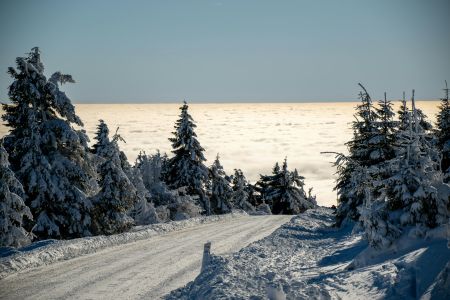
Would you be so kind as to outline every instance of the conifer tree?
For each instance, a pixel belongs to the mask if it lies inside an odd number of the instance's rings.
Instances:
[[[151,224],[159,222],[153,203],[151,203],[151,197],[150,193],[145,186],[143,182],[143,178],[141,173],[138,168],[133,168],[129,162],[124,152],[120,150],[119,155],[120,161],[120,165],[125,174],[128,178],[134,187],[136,191],[136,197],[134,201],[134,205],[128,213],[135,221],[136,225],[144,225]],[[126,140],[120,139],[124,142]]]
[[[142,176],[143,182],[146,188],[150,193],[151,202],[156,206],[157,210],[163,210],[169,206],[173,206],[172,203],[179,202],[176,198],[181,194],[176,190],[171,190],[162,179],[164,174],[164,169],[167,162],[167,154],[162,155],[159,151],[152,155],[148,155],[142,152],[138,155],[135,166],[140,172]],[[163,221],[164,217],[160,220]],[[188,197],[184,198],[188,200]]]
[[[275,189],[280,185],[282,175],[280,169],[278,162],[277,161],[272,169],[272,175],[260,175],[260,179],[257,182],[255,186],[257,192],[259,192],[261,198],[259,202],[269,205],[270,209],[273,210],[274,201],[273,203]]]
[[[391,160],[392,176],[386,180],[385,184],[387,192],[388,202],[390,210],[401,210],[402,212],[399,221],[400,226],[420,224],[427,227],[434,227],[449,217],[448,206],[448,199],[441,199],[437,192],[436,186],[442,182],[442,175],[438,170],[436,161],[432,159],[434,149],[427,139],[425,131],[421,126],[420,118],[417,113],[414,100],[414,92],[413,90],[412,103],[412,111],[408,115],[409,128],[403,131],[400,141],[402,151],[395,159]]]
[[[358,165],[365,167],[369,167],[380,162],[380,157],[379,150],[375,143],[379,135],[378,124],[377,125],[378,116],[373,106],[371,98],[367,91],[362,84],[359,84],[362,90],[359,95],[361,102],[356,108],[355,120],[352,125],[353,131],[353,139],[347,143],[350,160],[344,161],[338,159],[334,165],[337,167],[337,171],[338,177],[335,188],[338,193],[338,205],[336,213],[336,224],[339,226],[345,219],[358,220],[359,216],[358,207],[362,205],[364,200],[364,194],[356,193],[353,187],[355,180],[354,176]]]
[[[398,122],[394,120],[395,113],[393,111],[391,101],[387,100],[386,93],[384,93],[384,99],[379,101],[378,106],[375,110],[378,117],[376,123],[378,129],[376,134],[370,141],[374,150],[372,151],[371,156],[373,162],[372,165],[378,167],[371,169],[377,172],[371,175],[374,182],[374,186],[373,193],[375,193],[374,197],[377,197],[382,188],[381,181],[387,178],[391,175],[389,172],[388,161],[394,158],[396,154],[396,150],[395,146],[397,142],[397,134]],[[375,182],[379,182],[378,186]]]
[[[31,240],[31,236],[23,227],[23,218],[33,219],[29,209],[25,204],[23,200],[24,192],[22,186],[15,176],[14,172],[10,169],[10,165],[8,159],[8,155],[3,146],[3,140],[0,140],[0,222],[0,247],[4,247],[8,246],[15,247],[21,247],[29,244]]]
[[[376,249],[385,248],[391,245],[396,238],[400,237],[401,231],[398,226],[394,225],[390,220],[389,210],[386,203],[382,197],[370,202],[366,202],[366,204],[359,208],[360,214],[360,220],[364,228],[365,235],[371,246]]]
[[[151,194],[144,185],[141,173],[139,169],[133,166],[129,171],[129,175],[127,175],[136,190],[136,198],[134,206],[129,213],[134,220],[137,225],[144,225],[156,223],[160,223],[154,205],[151,200]]]
[[[230,201],[232,206],[237,209],[242,209],[248,212],[252,212],[255,211],[255,207],[251,204],[249,200],[248,183],[241,169],[235,169],[235,172],[232,178],[232,182],[233,186],[232,188],[231,199]]]
[[[398,129],[399,131],[406,130],[408,127],[408,116],[409,110],[407,106],[406,95],[405,97],[405,92],[403,92],[403,96],[401,102],[401,104],[398,111],[397,110],[398,120],[399,118]]]
[[[229,178],[226,174],[219,160],[219,155],[217,154],[216,158],[210,169],[209,173],[211,185],[211,195],[210,200],[212,213],[218,214],[222,214],[230,212],[231,208],[230,199],[232,191]]]
[[[27,57],[20,57],[16,59],[17,68],[9,68],[8,72],[14,80],[9,89],[8,94],[12,104],[2,104],[5,113],[2,117],[10,129],[10,135],[5,141],[5,147],[10,156],[11,167],[22,184],[26,195],[26,204],[30,207],[36,221],[32,231],[40,238],[72,238],[90,235],[90,212],[91,204],[88,198],[95,189],[94,181],[95,171],[92,166],[90,157],[86,151],[88,138],[83,130],[74,130],[73,125],[82,126],[83,124],[75,112],[74,106],[64,92],[60,91],[59,85],[69,82],[74,82],[71,76],[56,72],[48,80],[44,74],[44,67],[41,61],[39,49],[35,46]]]
[[[279,167],[277,162],[273,169],[273,176],[261,176],[262,181],[259,186],[265,186],[262,190],[263,197],[271,206],[273,214],[297,214],[315,206],[315,197],[307,195],[304,189],[304,177],[299,175],[297,169],[292,172],[289,171],[287,165],[287,159],[285,159],[281,169]]]
[[[445,81],[446,87],[444,90],[446,95],[441,99],[441,103],[439,107],[439,111],[437,115],[436,129],[435,132],[437,139],[437,146],[442,155],[441,162],[441,169],[444,174],[444,181],[450,184],[450,111],[449,94],[449,90],[447,85],[447,81]]]
[[[134,206],[137,200],[137,192],[131,181],[123,170],[120,151],[118,145],[118,140],[122,138],[116,133],[110,141],[109,136],[109,129],[104,121],[100,120],[95,138],[97,141],[93,148],[93,152],[100,157],[102,161],[98,169],[100,179],[99,182],[100,190],[94,198],[93,221],[93,228],[95,233],[100,234],[112,234],[125,231],[133,225],[133,221],[127,214]]]
[[[177,121],[175,126],[174,137],[169,139],[172,144],[172,152],[174,156],[168,160],[167,167],[164,175],[165,181],[170,188],[177,189],[185,186],[189,195],[195,195],[199,196],[203,208],[207,214],[210,214],[210,204],[205,191],[205,186],[208,180],[208,168],[203,164],[206,160],[203,154],[204,150],[197,139],[195,131],[196,126],[191,116],[188,112],[188,106],[186,102],[180,108],[181,112],[180,117]]]
[[[394,119],[395,113],[393,112],[392,103],[391,101],[387,100],[386,93],[384,93],[384,99],[378,102],[379,107],[375,109],[378,119],[376,123],[378,128],[377,133],[371,141],[375,150],[371,154],[372,157],[378,157],[378,163],[386,161],[392,159],[395,155],[395,150],[394,146],[396,142],[396,135],[397,123]]]

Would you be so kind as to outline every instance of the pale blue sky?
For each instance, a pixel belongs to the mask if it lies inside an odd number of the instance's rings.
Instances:
[[[374,97],[381,97],[385,90],[391,98],[399,98],[403,90],[417,89],[418,98],[437,98],[441,95],[444,79],[450,80],[450,0],[385,0],[244,1],[167,1],[41,1],[1,0],[0,7],[0,100],[5,101],[7,97],[7,86],[12,82],[6,73],[7,66],[13,66],[15,57],[21,56],[35,46],[41,47],[47,74],[59,70],[73,75],[77,83],[63,87],[74,102],[171,102],[186,99],[193,102],[250,101],[280,102],[295,101],[354,100],[358,91],[357,82],[363,82]]]

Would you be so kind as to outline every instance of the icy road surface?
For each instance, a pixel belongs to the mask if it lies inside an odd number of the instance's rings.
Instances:
[[[172,232],[140,241],[113,247],[88,255],[60,262],[12,275],[0,280],[0,299],[157,299],[174,289],[182,286],[191,281],[199,274],[204,243],[212,240],[212,253],[217,254],[224,254],[237,251],[252,242],[267,236],[284,223],[288,222],[292,216],[278,216],[244,216],[229,220],[220,221]]]

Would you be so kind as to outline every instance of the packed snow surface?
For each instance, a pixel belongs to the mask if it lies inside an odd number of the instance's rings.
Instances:
[[[445,228],[439,228],[425,239],[416,238],[405,236],[391,248],[381,251],[376,251],[367,247],[367,243],[359,233],[353,233],[351,224],[343,228],[331,228],[335,217],[330,209],[321,208],[310,210],[297,216],[267,237],[250,245],[236,253],[225,256],[212,256],[208,267],[192,282],[180,289],[174,291],[165,299],[415,299],[419,298],[430,299],[449,299],[450,293],[450,253],[445,236]],[[212,253],[216,247],[212,242]]]
[[[138,227],[132,232],[109,236],[102,236],[64,241],[43,241],[11,253],[0,259],[0,299],[156,299],[194,279],[200,271],[204,243],[211,240],[215,253],[224,254],[234,252],[251,243],[268,235],[281,225],[289,221],[293,216],[249,216],[244,213],[235,213],[229,215],[215,216],[191,219],[184,221]]]

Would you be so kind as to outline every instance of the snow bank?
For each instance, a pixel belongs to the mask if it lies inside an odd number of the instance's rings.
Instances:
[[[234,254],[222,257],[212,255],[210,264],[194,281],[166,296],[166,299],[274,299],[278,297],[289,299],[363,299],[395,298],[404,299],[414,299],[428,296],[437,300],[442,295],[450,294],[449,276],[450,272],[450,251],[447,247],[447,241],[441,229],[437,229],[434,235],[430,235],[424,239],[407,236],[401,242],[408,245],[395,244],[389,251],[379,252],[371,250],[361,234],[352,233],[352,225],[337,229],[331,227],[335,219],[331,209],[317,208],[297,216],[267,237],[254,243]]]
[[[39,241],[25,247],[19,249],[9,248],[0,248],[0,279],[22,270],[50,264],[58,261],[65,260],[88,254],[93,253],[105,248],[146,239],[156,235],[192,227],[199,225],[246,216],[247,214],[241,211],[234,211],[231,214],[192,218],[187,220],[133,227],[131,231],[125,233],[107,236],[99,236],[82,238],[70,240],[49,240]]]

